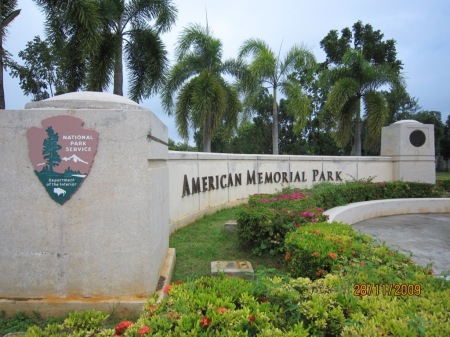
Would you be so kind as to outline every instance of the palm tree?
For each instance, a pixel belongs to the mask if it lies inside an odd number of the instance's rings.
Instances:
[[[337,66],[329,70],[325,70],[323,74],[323,81],[333,86],[327,96],[327,100],[325,107],[330,110],[337,120],[337,130],[335,134],[335,140],[338,146],[345,146],[351,141],[353,136],[354,142],[352,151],[352,155],[357,156],[361,156],[361,130],[362,126],[361,113],[361,101],[363,102],[367,121],[367,147],[374,147],[379,141],[381,133],[381,128],[384,126],[389,114],[388,107],[385,97],[382,92],[376,90],[386,85],[391,85],[401,80],[398,70],[386,65],[378,65],[372,64],[366,60],[362,51],[351,49],[344,54],[342,65]]]
[[[114,94],[123,95],[123,53],[125,52],[129,74],[130,98],[138,102],[154,93],[162,86],[168,66],[167,52],[159,34],[169,31],[176,20],[177,10],[170,0],[136,0],[132,1],[116,0],[102,0],[100,3],[101,13],[103,13],[103,27],[100,36],[100,50],[91,59],[90,75],[88,81],[88,89],[103,90],[109,85],[112,73],[114,80]]]
[[[46,17],[46,33],[51,46],[56,53],[55,57],[57,58],[64,76],[63,82],[68,92],[72,92],[84,89],[86,84],[87,64],[88,57],[97,51],[99,47],[99,34],[102,22],[100,13],[100,9],[98,1],[90,0],[68,0],[64,1],[56,0],[34,0],[44,13]]]
[[[239,58],[242,62],[246,56],[251,56],[252,60],[249,65],[248,72],[244,73],[241,83],[246,96],[246,102],[250,104],[257,97],[262,87],[272,89],[273,104],[272,115],[273,120],[272,129],[272,138],[273,154],[279,154],[278,117],[277,96],[279,88],[289,99],[288,111],[297,116],[297,122],[296,129],[300,129],[306,122],[306,118],[310,110],[310,102],[306,95],[302,92],[301,88],[290,76],[300,67],[310,68],[316,66],[315,58],[313,54],[305,48],[301,46],[295,46],[291,48],[282,60],[274,52],[263,40],[257,39],[249,39],[244,42],[239,51]]]
[[[218,39],[213,37],[208,27],[204,28],[196,24],[192,24],[183,30],[179,37],[175,53],[177,63],[171,68],[165,85],[162,91],[162,101],[165,109],[169,115],[175,114],[176,122],[179,134],[185,139],[189,139],[189,128],[201,129],[203,136],[203,152],[211,152],[211,141],[214,132],[222,122],[228,128],[236,127],[238,113],[241,109],[241,104],[239,100],[237,91],[221,76],[225,74],[235,75],[236,65],[233,61],[222,62],[222,42]],[[177,92],[176,102],[172,99]]]
[[[104,91],[113,80],[113,94],[123,95],[123,54],[126,54],[126,63],[129,70],[130,98],[138,102],[154,93],[162,85],[168,65],[167,53],[159,34],[169,31],[176,18],[177,11],[170,0],[69,0],[65,1],[49,0],[35,0],[44,10],[47,15],[47,30],[54,41],[60,45],[65,57],[67,69],[73,72],[73,77],[79,79],[75,86],[68,86],[73,92],[81,88],[85,83],[87,90]]]
[[[5,35],[6,35],[7,27],[20,13],[21,10],[15,10],[17,4],[17,0],[1,0],[0,3],[0,109],[5,109],[5,102],[4,89],[3,78],[4,60],[7,56],[7,52],[3,48],[3,43]]]

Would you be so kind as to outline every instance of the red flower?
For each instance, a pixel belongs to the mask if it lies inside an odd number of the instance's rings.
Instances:
[[[172,287],[171,285],[168,285],[164,288],[163,292],[166,294],[168,294],[170,291]]]
[[[252,323],[256,321],[256,316],[254,315],[250,315],[249,317],[249,321],[252,322]]]
[[[328,254],[331,259],[336,259],[337,257],[338,256],[334,253],[330,253]]]
[[[289,251],[287,254],[286,252],[285,259],[286,261],[290,260],[291,256],[291,254]]]
[[[123,321],[116,325],[115,330],[116,335],[117,335],[121,336],[133,323],[130,321]]]
[[[319,256],[319,252],[316,251],[311,254],[311,255],[315,257]]]
[[[433,269],[429,269],[428,272],[428,274],[434,274],[434,273]]]
[[[146,326],[141,327],[138,331],[138,334],[141,336],[143,336],[150,333],[150,328]]]
[[[175,281],[174,280],[173,284],[178,285],[184,284],[183,283],[183,281],[179,280]]]
[[[202,317],[200,320],[200,324],[204,327],[208,327],[210,324],[212,320],[210,318],[206,317]]]
[[[223,307],[218,307],[220,308],[217,308],[216,312],[219,313],[223,314],[224,313],[227,311],[227,308]]]
[[[320,277],[323,273],[323,270],[321,269],[317,269],[316,274],[316,275]]]

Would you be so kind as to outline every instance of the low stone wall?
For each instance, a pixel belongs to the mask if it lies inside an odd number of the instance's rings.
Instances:
[[[168,165],[170,181],[169,219],[171,232],[191,222],[209,212],[213,212],[226,207],[230,207],[246,201],[250,195],[261,193],[273,193],[287,187],[307,188],[318,182],[340,182],[348,180],[374,178],[374,181],[385,181],[394,180],[392,157],[346,157],[324,156],[305,156],[214,154],[169,151]]]
[[[394,199],[378,200],[354,203],[344,206],[336,207],[326,211],[324,214],[329,216],[329,222],[335,221],[342,222],[350,225],[358,222],[378,217],[387,216],[407,214],[436,213],[450,213],[450,198],[431,198],[427,199]]]

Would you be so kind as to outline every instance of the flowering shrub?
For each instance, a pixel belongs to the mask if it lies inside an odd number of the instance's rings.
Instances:
[[[286,254],[290,254],[290,258],[287,263],[290,271],[293,276],[301,276],[316,279],[324,276],[331,271],[336,269],[346,261],[348,256],[353,257],[357,257],[369,249],[368,243],[372,241],[369,236],[360,235],[348,225],[334,222],[332,223],[316,223],[306,225],[287,235],[285,243]]]
[[[354,202],[391,198],[409,198],[432,197],[436,196],[435,186],[431,184],[394,181],[395,182],[374,183],[367,181],[355,181],[337,184],[325,183],[314,185],[312,189],[302,191],[295,189],[286,189],[276,194],[257,194],[250,197],[248,204],[238,215],[238,234],[241,244],[252,248],[253,252],[257,254],[268,253],[273,255],[284,254],[284,242],[286,234],[308,223],[321,222],[326,220],[323,214],[324,210]]]
[[[116,325],[115,330],[116,335],[122,336],[127,329],[132,325],[133,325],[133,322],[129,321],[123,321]]]
[[[355,296],[353,285],[365,281],[349,278],[350,272],[346,275],[328,274],[319,279],[278,277],[269,278],[260,276],[254,281],[225,277],[205,277],[173,286],[168,297],[157,304],[157,297],[150,297],[141,316],[133,324],[121,322],[118,326],[125,328],[119,331],[123,337],[136,337],[149,335],[170,337],[181,336],[256,336],[270,337],[343,336],[349,337],[370,336],[450,336],[450,328],[448,324],[450,313],[444,308],[450,308],[450,282],[437,278],[413,267],[399,282],[421,285],[422,289],[420,296],[399,297],[382,294],[377,295]],[[29,328],[26,336],[35,337],[64,336],[68,337],[91,336],[116,337],[115,330],[102,327],[106,314],[92,311],[73,314],[62,324],[52,324],[42,330],[38,327]],[[374,261],[394,255],[394,264],[398,263],[394,254],[382,246],[374,253]],[[393,269],[397,267],[384,262],[387,269]],[[367,282],[375,280],[368,277]]]
[[[288,191],[271,196],[258,194],[250,197],[248,205],[238,214],[238,234],[241,244],[252,248],[253,252],[257,254],[268,253],[274,255],[284,252],[284,239],[287,233],[294,230],[307,223],[313,222],[317,222],[326,220],[323,214],[324,210],[320,208],[304,208],[308,203],[308,194],[297,190]]]

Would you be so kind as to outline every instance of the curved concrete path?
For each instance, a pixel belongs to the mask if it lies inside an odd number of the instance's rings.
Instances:
[[[450,214],[435,214],[413,214],[389,216],[380,217],[362,221],[353,224],[352,226],[363,233],[371,235],[382,242],[384,241],[389,247],[405,252],[410,252],[413,254],[412,259],[417,263],[425,267],[430,263],[433,263],[433,271],[437,274],[450,270]],[[446,279],[450,279],[449,275]]]

